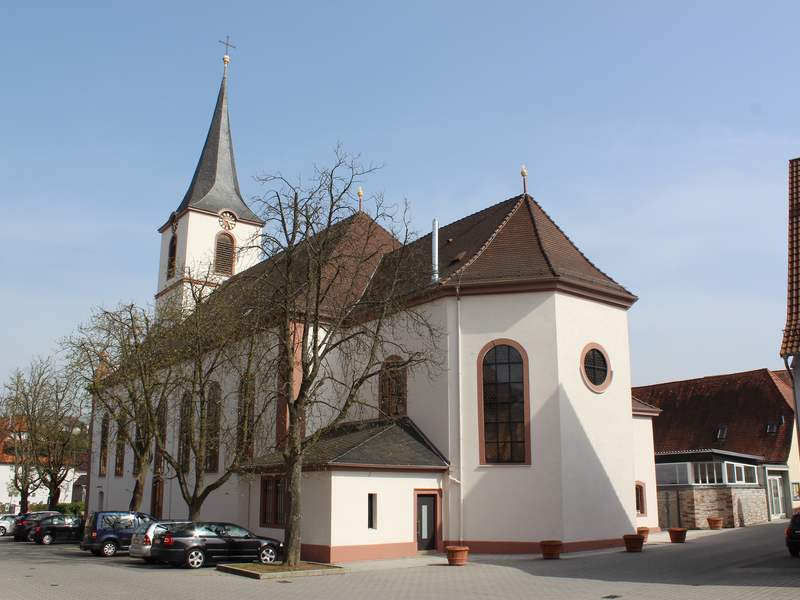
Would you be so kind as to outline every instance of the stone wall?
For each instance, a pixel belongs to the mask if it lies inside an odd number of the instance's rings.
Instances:
[[[769,520],[766,491],[764,487],[727,487],[705,486],[681,488],[674,487],[658,489],[658,511],[659,525],[662,529],[670,527],[685,527],[689,529],[708,529],[707,517],[723,517],[723,527],[730,528],[766,522]]]

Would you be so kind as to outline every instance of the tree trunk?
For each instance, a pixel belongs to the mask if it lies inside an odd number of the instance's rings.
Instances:
[[[139,511],[143,498],[144,488],[146,475],[146,471],[142,469],[143,474],[137,474],[135,481],[134,487],[129,505],[129,511]]]
[[[59,502],[61,490],[59,486],[54,483],[53,482],[49,488],[48,510],[56,510],[56,507]]]
[[[189,512],[188,519],[192,521],[199,521],[201,513],[202,505],[202,500],[194,500],[188,504]]]
[[[28,502],[29,494],[27,488],[20,492],[20,508],[19,513],[22,514],[27,513],[28,509]]]
[[[286,484],[287,496],[284,564],[290,567],[297,567],[301,559],[301,539],[302,523],[301,500],[302,466],[302,455],[293,448],[287,453],[286,464]]]

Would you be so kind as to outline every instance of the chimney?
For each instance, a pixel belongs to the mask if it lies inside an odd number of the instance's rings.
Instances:
[[[434,219],[432,223],[432,274],[431,283],[436,283],[439,281],[438,260],[438,220]]]

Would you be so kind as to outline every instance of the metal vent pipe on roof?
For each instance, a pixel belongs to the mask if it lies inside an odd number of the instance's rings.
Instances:
[[[438,220],[434,219],[432,223],[432,274],[431,283],[436,283],[439,281],[438,260]]]

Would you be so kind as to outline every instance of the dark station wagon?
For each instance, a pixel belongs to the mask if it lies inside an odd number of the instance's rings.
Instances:
[[[193,570],[202,566],[207,562],[259,561],[265,565],[279,560],[283,552],[283,542],[270,538],[259,537],[242,527],[229,523],[215,522],[167,523],[155,533],[149,557],[178,566],[185,565]]]
[[[83,538],[79,546],[83,550],[89,550],[97,556],[114,556],[119,550],[129,550],[134,530],[142,523],[156,520],[151,516],[144,513],[128,511],[99,511],[91,514],[84,529]]]

